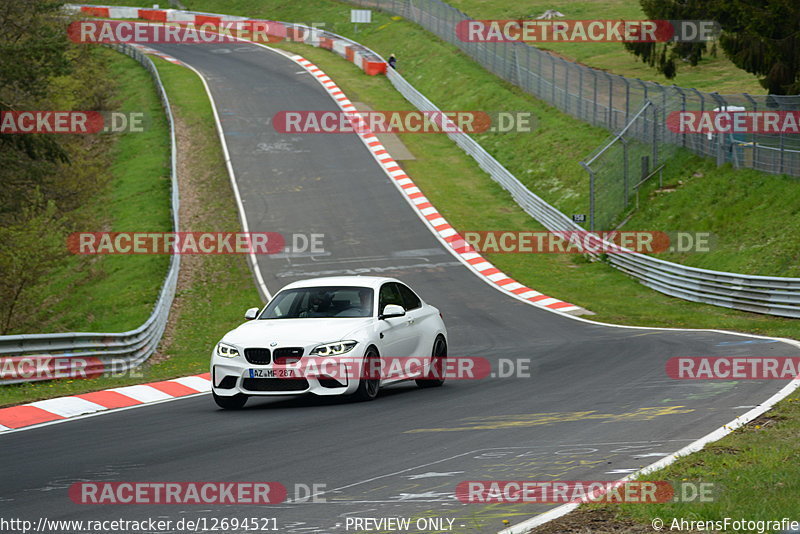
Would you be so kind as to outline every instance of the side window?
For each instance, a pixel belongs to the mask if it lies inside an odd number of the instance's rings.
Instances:
[[[406,286],[402,284],[397,284],[399,290],[404,302],[404,307],[406,311],[412,310],[421,307],[421,300],[415,295],[411,289]]]
[[[393,304],[403,306],[403,301],[395,283],[390,282],[383,285],[380,290],[379,299],[379,312],[381,314],[386,305]]]

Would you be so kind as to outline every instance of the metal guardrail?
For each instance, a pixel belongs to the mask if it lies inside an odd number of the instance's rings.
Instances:
[[[180,265],[180,255],[172,254],[169,268],[153,311],[145,323],[133,330],[120,333],[73,333],[31,334],[0,336],[0,359],[20,364],[23,360],[27,360],[25,368],[29,369],[37,364],[54,371],[52,361],[70,359],[69,365],[90,375],[101,373],[120,373],[138,366],[148,359],[155,351],[165,329],[169,312],[175,293]],[[173,227],[177,232],[179,228],[179,193],[177,181],[176,142],[173,117],[168,98],[155,65],[150,58],[138,50],[128,45],[114,45],[115,49],[135,59],[149,71],[155,82],[170,127],[171,173],[172,194],[171,198]],[[0,385],[51,379],[52,375],[39,371],[26,376],[0,377]],[[60,371],[70,374],[70,369],[65,367]]]

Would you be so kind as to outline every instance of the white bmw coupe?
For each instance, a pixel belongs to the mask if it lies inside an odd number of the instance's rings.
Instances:
[[[224,409],[241,409],[250,396],[295,395],[309,393],[320,395],[351,395],[360,400],[372,400],[377,396],[379,388],[392,383],[413,379],[421,387],[441,386],[444,382],[444,368],[447,355],[447,332],[440,313],[436,308],[424,302],[408,286],[393,278],[358,276],[320,278],[292,283],[280,290],[262,311],[253,307],[245,313],[246,322],[225,335],[213,350],[211,361],[212,391],[215,402]]]

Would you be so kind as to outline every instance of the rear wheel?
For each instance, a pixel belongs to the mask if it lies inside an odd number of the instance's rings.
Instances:
[[[447,347],[446,342],[442,336],[438,336],[433,344],[431,366],[425,378],[414,380],[419,387],[425,388],[442,386],[445,381],[445,363],[447,355]]]
[[[214,400],[219,407],[230,410],[235,410],[243,408],[249,398],[246,395],[238,394],[231,396],[219,396],[212,392]]]
[[[363,401],[370,401],[377,397],[380,385],[380,358],[375,348],[371,347],[367,351],[364,357],[364,363],[357,390],[353,395],[356,400]]]

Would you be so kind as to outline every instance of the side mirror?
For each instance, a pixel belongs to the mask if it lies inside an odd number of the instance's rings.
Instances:
[[[245,320],[251,320],[255,319],[258,315],[259,309],[258,307],[247,309],[244,316]]]
[[[403,307],[398,305],[388,304],[390,305],[386,305],[379,317],[379,319],[386,319],[396,317],[403,317],[406,313]]]

